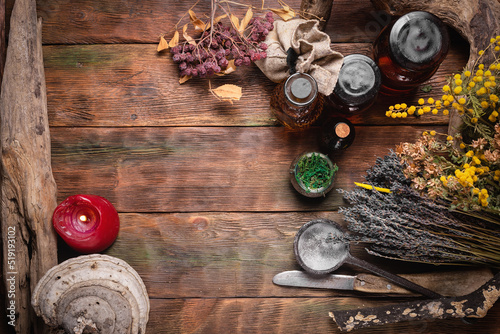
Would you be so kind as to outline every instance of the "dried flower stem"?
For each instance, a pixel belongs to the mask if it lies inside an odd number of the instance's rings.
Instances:
[[[365,242],[369,244],[369,253],[383,257],[408,261],[438,264],[485,265],[500,267],[500,219],[497,215],[487,216],[483,219],[478,215],[464,214],[458,210],[450,211],[447,204],[420,195],[410,187],[411,181],[406,178],[403,172],[403,166],[396,154],[393,152],[383,159],[379,158],[374,166],[367,172],[366,183],[376,187],[390,188],[392,193],[383,193],[373,190],[357,188],[349,192],[341,191],[352,206],[340,210],[348,224],[348,229],[357,234],[351,237],[353,241]]]

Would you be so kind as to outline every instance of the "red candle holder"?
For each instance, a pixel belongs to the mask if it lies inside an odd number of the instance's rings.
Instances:
[[[120,225],[118,213],[112,204],[106,199],[102,197],[94,195],[74,195],[67,198],[60,204],[56,208],[53,214],[52,221],[55,230],[68,245],[75,250],[82,253],[93,253],[102,251],[109,247],[115,240],[118,234]]]

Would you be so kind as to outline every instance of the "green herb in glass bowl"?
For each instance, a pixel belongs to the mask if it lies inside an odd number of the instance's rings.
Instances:
[[[291,181],[295,189],[304,196],[311,197],[316,197],[325,196],[328,191],[330,191],[333,186],[333,182],[335,175],[338,170],[338,166],[331,161],[326,155],[316,152],[306,152],[297,157],[292,163],[290,170],[291,174]]]

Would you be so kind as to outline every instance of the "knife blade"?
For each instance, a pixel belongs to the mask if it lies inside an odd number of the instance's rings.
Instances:
[[[418,295],[413,292],[396,285],[390,281],[375,275],[362,273],[355,275],[345,275],[331,274],[319,276],[314,276],[302,271],[294,270],[279,273],[273,277],[273,284],[284,286],[302,287],[324,289],[348,290],[359,291],[367,293],[389,294],[400,295]],[[424,273],[400,275],[405,278],[445,296],[460,296],[474,291],[494,276],[489,269],[485,268],[477,269],[456,271]]]

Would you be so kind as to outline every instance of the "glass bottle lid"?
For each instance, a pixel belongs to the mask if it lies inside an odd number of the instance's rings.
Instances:
[[[288,77],[286,81],[284,86],[285,94],[286,98],[293,104],[297,106],[305,106],[313,102],[316,97],[318,93],[318,89],[316,80],[311,76],[309,74],[297,72]]]
[[[365,55],[357,54],[352,54],[345,57],[343,64],[340,70],[338,79],[334,91],[337,96],[348,105],[359,105],[371,100],[378,94],[381,82],[381,77],[379,68],[373,60]]]
[[[389,40],[390,49],[397,63],[402,66],[409,69],[416,70],[433,66],[438,64],[441,60],[442,55],[447,53],[448,49],[449,39],[448,32],[446,27],[441,20],[431,13],[421,11],[417,11],[406,14],[397,20],[391,30]]]

